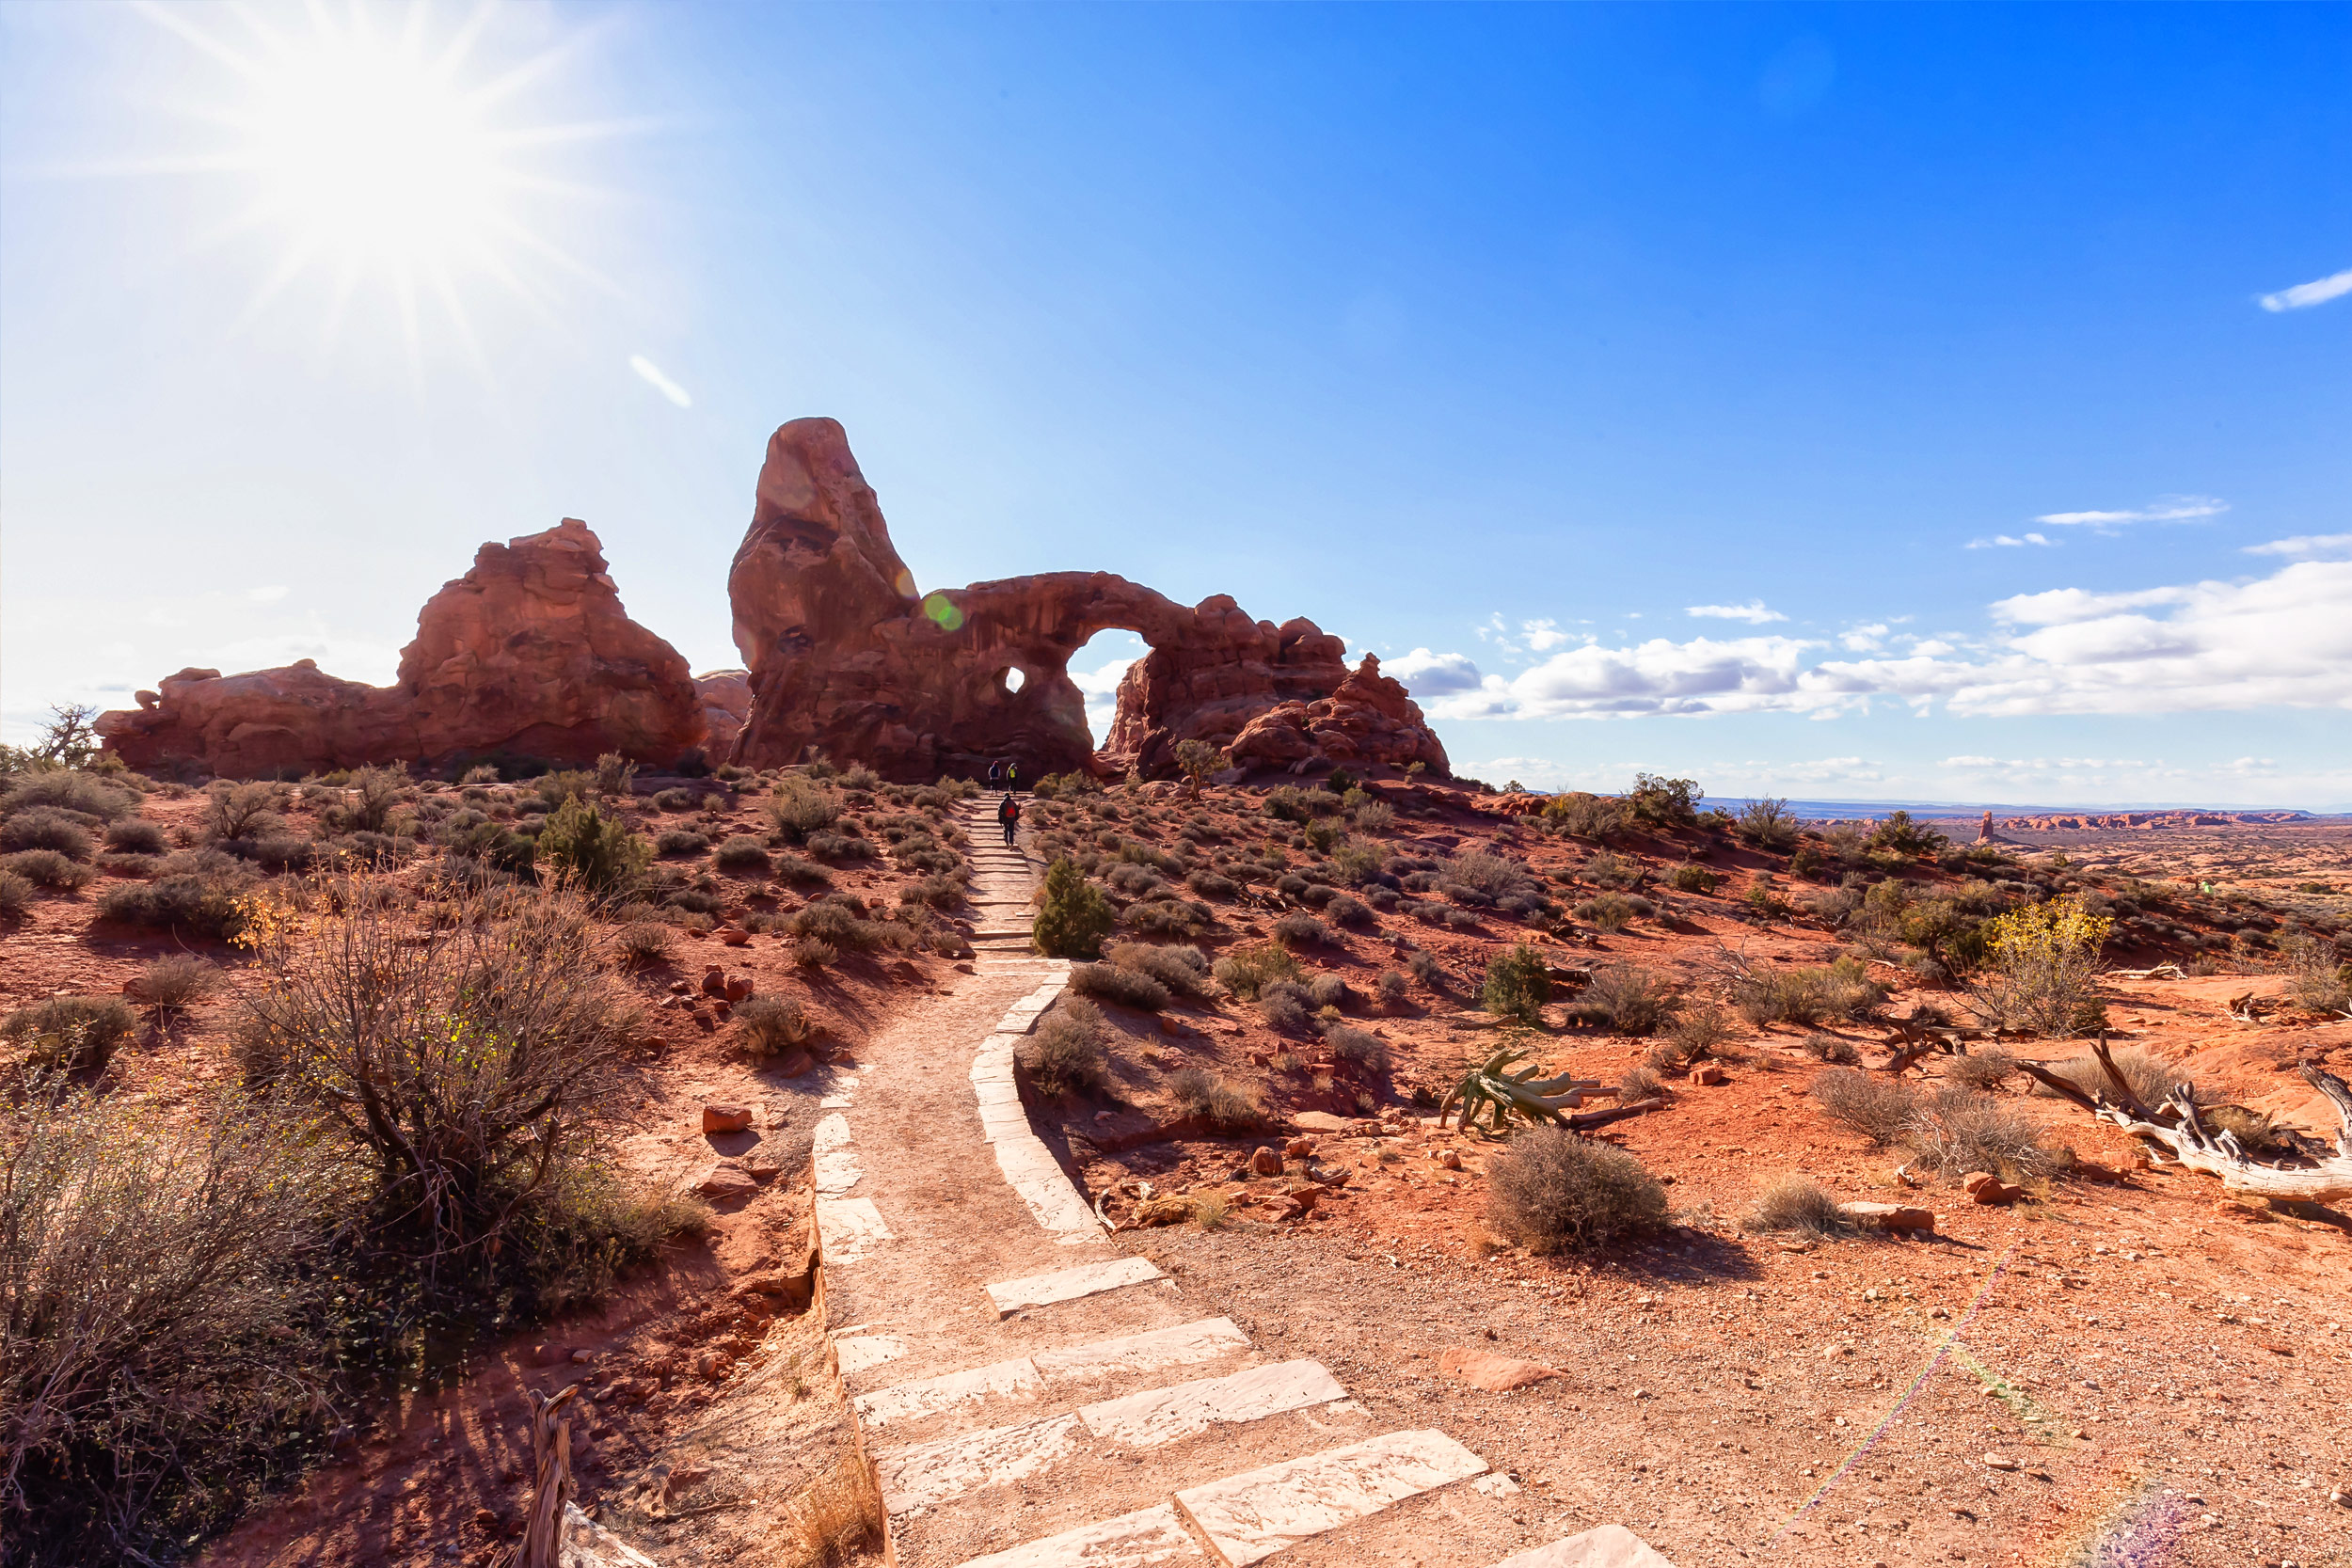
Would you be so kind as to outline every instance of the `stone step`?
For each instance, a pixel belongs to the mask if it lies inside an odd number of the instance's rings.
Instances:
[[[1399,1501],[1486,1472],[1487,1465],[1456,1441],[1433,1429],[1394,1433],[1178,1491],[1175,1501],[1230,1568],[1243,1568],[1299,1542],[1377,1513]]]
[[[1204,1560],[1204,1554],[1190,1536],[1172,1504],[1163,1503],[1127,1514],[1082,1526],[1043,1539],[965,1561],[958,1568],[1143,1568],[1165,1562]]]
[[[984,1288],[1000,1320],[1020,1312],[1041,1308],[1130,1286],[1164,1279],[1164,1274],[1146,1258],[1127,1256],[988,1285]]]
[[[1503,1560],[1492,1568],[1673,1568],[1673,1564],[1632,1531],[1617,1525],[1606,1525]]]
[[[991,1401],[1032,1399],[1050,1386],[1101,1382],[1201,1364],[1248,1353],[1251,1342],[1229,1319],[1219,1318],[1034,1352],[1029,1355],[897,1384],[854,1396],[853,1404],[861,1419],[874,1429],[916,1427],[933,1416],[969,1416]]]

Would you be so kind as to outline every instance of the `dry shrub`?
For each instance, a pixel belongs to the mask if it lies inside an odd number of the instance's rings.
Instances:
[[[1828,1065],[1851,1067],[1858,1065],[1861,1059],[1858,1051],[1848,1041],[1830,1036],[1815,1035],[1800,1042],[1800,1048],[1819,1061]]]
[[[613,936],[615,950],[625,962],[640,966],[651,966],[666,960],[671,955],[674,938],[672,928],[659,920],[638,919],[624,924]]]
[[[1613,933],[1621,929],[1640,912],[1636,899],[1616,892],[1606,892],[1576,905],[1573,913],[1600,930]]]
[[[1661,1096],[1664,1091],[1664,1085],[1655,1071],[1645,1063],[1629,1069],[1621,1075],[1619,1085],[1619,1104],[1627,1104]]]
[[[9,874],[45,888],[67,892],[77,891],[93,879],[95,874],[90,867],[56,849],[42,847],[23,850],[0,858],[0,866]]]
[[[723,840],[714,852],[714,864],[730,871],[764,874],[770,870],[772,863],[765,844],[761,839],[748,834],[735,834]]]
[[[1168,988],[1149,974],[1106,961],[1075,965],[1071,972],[1071,987],[1083,995],[1103,999],[1150,1012],[1158,1012],[1168,1005],[1170,996]]]
[[[0,1038],[23,1050],[24,1063],[37,1069],[95,1069],[103,1068],[116,1048],[131,1037],[137,1023],[132,1008],[119,997],[55,997],[13,1012],[0,1026]]]
[[[242,933],[247,922],[246,899],[258,879],[250,869],[228,856],[206,852],[175,855],[163,862],[153,880],[143,884],[122,884],[107,889],[97,901],[102,916],[125,923],[226,940]]]
[[[0,869],[0,919],[20,920],[30,911],[36,895],[35,885],[30,879],[13,870]]]
[[[1261,1014],[1271,1026],[1287,1033],[1301,1034],[1310,1031],[1317,1005],[1311,990],[1305,986],[1293,981],[1274,980],[1261,987],[1257,1000]]]
[[[805,1044],[815,1030],[799,1002],[795,999],[755,994],[732,1009],[736,1037],[748,1050],[759,1056],[771,1057]]]
[[[2040,1127],[2016,1104],[1962,1085],[1947,1084],[1917,1105],[1906,1121],[1900,1137],[1925,1167],[1952,1178],[1981,1170],[2010,1177],[2045,1175],[2057,1167],[2059,1158],[2042,1143]]]
[[[799,843],[831,827],[839,817],[843,806],[836,792],[798,776],[789,775],[779,781],[765,807],[779,832],[788,842]]]
[[[1901,1083],[1872,1078],[1861,1070],[1835,1067],[1815,1076],[1809,1093],[1833,1119],[1867,1136],[1875,1146],[1891,1147],[1902,1141],[1907,1122],[1920,1102],[1917,1092]]]
[[[1044,1017],[1022,1050],[1022,1065],[1032,1082],[1046,1095],[1098,1093],[1109,1084],[1109,1061],[1102,1041],[1104,1027],[1100,1011],[1081,998],[1065,997]]]
[[[1811,1025],[1829,1021],[1850,1021],[1871,1014],[1887,1000],[1887,990],[1868,976],[1866,964],[1851,957],[1842,957],[1825,969],[1802,966],[1784,970],[1760,971],[1742,979],[1735,990],[1735,1003],[1743,1016],[1753,1024],[1783,1023]]]
[[[2152,1108],[2159,1105],[2185,1081],[2185,1069],[2180,1062],[2137,1045],[2110,1046],[2108,1056],[2138,1100]],[[2045,1064],[2044,1070],[2074,1085],[2085,1094],[2117,1100],[2115,1085],[2094,1054],[2086,1054]],[[2055,1099],[2055,1092],[2037,1083],[2034,1093]]]
[[[2283,955],[2289,978],[2288,996],[2299,1006],[2324,1014],[2352,1014],[2352,967],[2340,963],[2336,942],[2324,942],[2307,936],[2296,936],[2284,942]]]
[[[1741,1229],[1753,1232],[1796,1232],[1824,1238],[1845,1234],[1853,1227],[1839,1211],[1836,1196],[1813,1181],[1792,1175],[1775,1180],[1762,1191],[1753,1210],[1740,1221]]]
[[[1390,1063],[1390,1053],[1385,1042],[1368,1031],[1346,1025],[1336,1025],[1326,1031],[1325,1041],[1336,1061],[1351,1063],[1372,1072],[1385,1071]]]
[[[277,809],[283,796],[279,786],[269,783],[230,784],[223,781],[209,789],[202,827],[206,837],[215,842],[240,843],[283,834],[287,826]]]
[[[1571,1018],[1608,1027],[1618,1033],[1637,1037],[1649,1034],[1676,1017],[1679,1003],[1670,980],[1632,964],[1616,964],[1596,971],[1591,981],[1569,1008]]]
[[[1665,1031],[1665,1037],[1681,1053],[1685,1060],[1692,1059],[1703,1053],[1720,1054],[1736,1033],[1731,1018],[1721,1006],[1708,1003],[1685,1009]]]
[[[1296,980],[1302,972],[1297,960],[1280,947],[1272,945],[1237,951],[1216,959],[1213,969],[1214,978],[1235,996],[1244,1000],[1256,1000],[1264,986],[1276,980]]]
[[[1540,1126],[1519,1133],[1489,1165],[1487,1222],[1503,1236],[1537,1254],[1608,1246],[1620,1240],[1658,1228],[1666,1222],[1668,1208],[1663,1187],[1630,1154],[1560,1128]]]
[[[1295,911],[1281,915],[1274,922],[1273,932],[1279,940],[1291,946],[1329,943],[1337,940],[1332,930],[1320,920],[1302,911]]]
[[[1222,1131],[1248,1131],[1262,1125],[1265,1116],[1258,1103],[1245,1089],[1200,1069],[1185,1069],[1172,1075],[1168,1082],[1168,1091],[1182,1114]]]
[[[1137,942],[1119,942],[1109,947],[1106,956],[1112,964],[1151,976],[1172,993],[1195,1000],[1209,997],[1214,990],[1209,961],[1198,946],[1188,944],[1159,946]]]
[[[866,1543],[882,1531],[885,1517],[882,1500],[868,1462],[853,1450],[844,1452],[819,1479],[787,1501],[782,1511],[785,1529],[797,1552],[796,1565],[818,1568],[858,1560]]]
[[[0,817],[9,817],[23,812],[47,808],[66,813],[95,825],[137,816],[142,804],[139,796],[129,789],[111,784],[87,772],[71,769],[53,769],[16,776],[0,798]]]
[[[220,973],[214,965],[192,955],[183,954],[157,958],[144,967],[135,982],[138,1000],[167,1017],[183,1013],[212,994],[219,986]]]
[[[324,1416],[327,1350],[306,1317],[303,1266],[317,1256],[318,1212],[334,1191],[333,1171],[314,1168],[305,1130],[249,1101],[227,1096],[172,1129],[119,1115],[93,1096],[51,1080],[34,1080],[0,1126],[8,1179],[0,1183],[0,1532],[16,1562],[176,1561],[182,1539],[224,1526],[276,1481],[296,1437]]]
[[[836,961],[839,955],[838,949],[832,943],[818,937],[805,937],[794,942],[790,950],[791,960],[797,967],[810,971],[821,971]]]
[[[19,812],[0,819],[0,851],[51,850],[75,861],[88,861],[94,852],[94,843],[87,830],[72,816],[53,808],[44,807]]]
[[[1995,1049],[1960,1055],[1946,1067],[1946,1076],[1951,1081],[1973,1089],[1988,1091],[1999,1088],[2016,1072],[2015,1058],[2006,1052]]]

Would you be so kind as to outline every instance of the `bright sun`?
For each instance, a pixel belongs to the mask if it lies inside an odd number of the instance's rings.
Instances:
[[[533,279],[551,269],[612,289],[532,221],[558,200],[602,194],[532,166],[549,150],[636,128],[627,122],[516,123],[516,103],[527,87],[546,85],[577,38],[489,74],[474,63],[485,33],[505,13],[489,0],[441,37],[421,0],[388,16],[358,2],[334,8],[314,0],[283,27],[242,6],[221,14],[239,29],[228,38],[198,24],[186,8],[143,2],[138,10],[234,73],[227,102],[203,118],[229,135],[225,149],[151,166],[239,178],[249,197],[218,233],[272,232],[283,243],[246,313],[249,321],[304,275],[321,270],[332,279],[327,329],[330,342],[347,316],[388,303],[414,360],[419,351],[420,300],[432,297],[470,354],[480,356],[462,285],[485,277],[544,314],[545,292]]]

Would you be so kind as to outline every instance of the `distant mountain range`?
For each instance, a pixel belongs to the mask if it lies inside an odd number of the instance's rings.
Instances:
[[[2063,816],[2114,816],[2125,814],[2195,812],[2225,816],[2253,813],[2293,812],[2296,819],[2352,816],[2352,805],[2319,811],[2276,806],[2221,806],[2178,803],[2088,804],[1872,800],[1790,800],[1788,806],[1795,815],[1807,819],[1880,820],[1901,809],[1919,818],[1974,819],[1989,810],[1998,818]],[[1710,797],[1708,803],[1736,812],[1752,797]]]

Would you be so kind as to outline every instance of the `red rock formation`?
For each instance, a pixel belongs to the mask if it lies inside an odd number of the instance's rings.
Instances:
[[[97,723],[108,750],[141,770],[196,770],[222,776],[298,773],[391,761],[436,765],[495,752],[580,765],[614,750],[647,764],[667,765],[702,741],[703,709],[681,655],[626,615],[595,533],[575,518],[556,529],[481,548],[469,572],[445,585],[421,610],[418,634],[403,654],[396,684],[381,689],[326,675],[311,662],[226,677],[212,670],[185,669],[139,697],[140,708],[103,714]]]
[[[693,678],[705,723],[702,746],[708,757],[723,760],[731,753],[737,737],[748,717],[751,705],[751,688],[748,671],[733,669],[707,672]]]
[[[1318,758],[1343,765],[1405,768],[1419,760],[1441,777],[1449,770],[1445,752],[1401,684],[1380,673],[1376,657],[1367,653],[1357,670],[1345,675],[1331,695],[1309,703],[1284,702],[1253,717],[1230,745],[1229,757],[1235,766],[1248,768],[1294,767]]]
[[[1279,626],[1251,620],[1223,594],[1191,609],[1107,573],[1051,573],[922,594],[890,540],[885,521],[834,420],[810,418],[786,424],[772,436],[759,479],[754,517],[729,575],[736,643],[751,670],[752,709],[733,759],[755,768],[794,762],[819,751],[838,762],[860,761],[893,778],[920,781],[1009,756],[1029,775],[1133,765],[1149,777],[1174,774],[1174,746],[1187,738],[1232,744],[1260,714],[1287,703],[1305,710],[1364,680],[1337,708],[1301,718],[1311,760],[1339,744],[1352,760],[1422,759],[1442,771],[1444,754],[1396,682],[1346,673],[1340,641],[1301,619]],[[1096,633],[1114,627],[1136,631],[1152,649],[1127,673],[1103,763],[1098,764],[1068,659]],[[1009,691],[1005,675],[1017,668],[1023,684]]]

